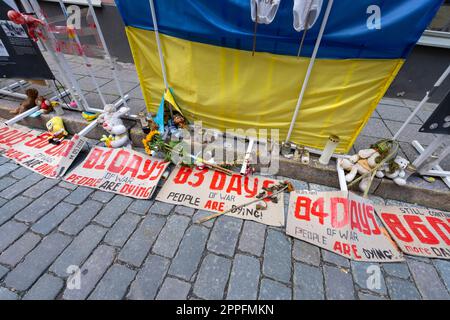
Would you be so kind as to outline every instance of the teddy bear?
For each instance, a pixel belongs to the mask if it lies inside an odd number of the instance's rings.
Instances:
[[[35,105],[39,107],[42,112],[42,113],[46,114],[50,113],[53,109],[53,107],[50,101],[43,96],[38,96],[35,101]]]
[[[410,164],[410,162],[406,159],[400,156],[396,156],[396,158],[392,161],[388,163],[383,166],[383,170],[381,170],[380,178],[384,177],[384,176],[388,178],[393,180],[397,185],[402,186],[406,184],[406,170]]]
[[[10,113],[15,114],[19,114],[24,112],[30,109],[35,106],[36,99],[38,98],[39,94],[37,89],[33,88],[30,88],[25,91],[25,93],[27,97],[20,105],[20,106],[10,112]]]
[[[123,107],[118,110],[113,104],[109,104],[104,106],[104,111],[98,118],[98,123],[102,124],[104,130],[108,132],[110,136],[103,135],[101,141],[104,142],[106,147],[110,148],[131,147],[131,142],[128,135],[128,130],[125,126],[121,118],[124,115],[129,112],[130,108]]]
[[[339,165],[346,171],[350,172],[346,174],[345,178],[348,183],[352,182],[355,178],[357,174],[362,175],[369,173],[372,169],[376,167],[377,163],[377,159],[381,154],[375,149],[370,148],[361,150],[356,154],[348,158],[343,158],[339,160]],[[368,175],[362,179],[359,184],[359,189],[364,192],[368,188],[370,180],[370,175]],[[376,176],[380,178],[384,175],[381,170],[377,170]]]

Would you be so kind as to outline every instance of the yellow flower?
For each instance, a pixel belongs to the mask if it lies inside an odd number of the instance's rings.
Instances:
[[[156,135],[160,135],[160,133],[156,130],[152,130],[154,131],[149,132],[145,139],[143,140],[144,144],[150,143],[152,140]]]
[[[154,130],[150,132],[149,133],[142,141],[143,145],[144,145],[145,151],[147,154],[151,155],[152,151],[150,147],[150,145],[154,137],[158,136],[161,134],[156,130]]]

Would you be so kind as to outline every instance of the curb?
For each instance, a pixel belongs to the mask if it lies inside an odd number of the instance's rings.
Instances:
[[[441,210],[450,211],[450,191],[427,188],[427,184],[420,185],[409,183],[404,186],[397,186],[392,180],[386,179],[375,179],[371,188],[371,195],[388,199],[412,203],[423,206]],[[339,189],[339,183],[334,160],[327,166],[321,165],[315,155],[311,154],[309,165],[304,165],[294,161],[280,157],[280,166],[277,175],[308,182],[333,187]],[[74,134],[82,130],[88,124],[77,111],[64,110],[64,122],[66,129],[70,134]],[[130,138],[135,146],[140,146],[142,140],[145,136],[141,129],[140,124],[131,120],[124,119],[124,123],[130,130]],[[46,130],[45,124],[54,114],[48,114],[35,118],[27,118],[19,122],[21,124],[31,128]],[[0,118],[7,119],[13,118],[9,111],[18,105],[17,101],[1,100],[0,111]],[[99,125],[85,137],[96,140],[99,140],[105,132]],[[357,185],[351,190],[358,191]]]

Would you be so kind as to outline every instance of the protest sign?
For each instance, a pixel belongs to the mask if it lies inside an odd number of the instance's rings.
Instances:
[[[147,199],[151,197],[161,177],[169,164],[169,163],[151,157],[128,148],[108,148],[95,146],[90,152],[84,161],[67,174],[64,180],[73,184],[90,187],[102,190],[140,199]]]
[[[408,254],[433,258],[450,259],[450,213],[431,209],[425,209],[409,207],[381,206],[375,206],[376,212],[400,248],[404,253]]]
[[[9,142],[10,147],[4,151],[3,155],[15,161],[19,164],[35,172],[50,178],[59,178],[65,173],[81,150],[85,142],[84,138],[77,135],[73,136],[72,139],[67,139],[56,145],[52,144],[47,141],[53,136],[47,132],[42,133],[32,130],[25,134],[19,135],[17,139],[21,139],[20,143],[13,143]]]
[[[279,182],[273,179],[255,176],[243,176],[239,174],[227,175],[217,171],[182,166],[174,169],[169,178],[158,194],[156,199],[165,202],[218,213],[231,209],[256,199],[256,197],[263,189],[263,187],[269,187]],[[284,226],[284,206],[283,195],[281,192],[276,203],[264,200],[260,201],[260,206],[264,207],[267,203],[267,209],[257,209],[258,202],[235,210],[225,214],[227,215],[243,219],[250,220],[273,226]]]
[[[2,123],[0,126],[0,154],[2,154],[6,151],[13,146],[21,143],[35,136],[35,132],[33,132],[29,129],[16,126],[8,126]]]
[[[389,262],[402,261],[403,257],[387,233],[377,222],[374,208],[370,201],[352,193],[339,191],[333,192],[299,191],[291,192],[286,230],[287,234],[299,239],[313,244],[348,258],[360,261]]]

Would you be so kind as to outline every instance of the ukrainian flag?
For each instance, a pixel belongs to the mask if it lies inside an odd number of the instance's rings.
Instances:
[[[201,120],[205,126],[221,129],[233,128],[280,129],[280,140],[286,137],[304,78],[328,1],[324,1],[319,17],[306,36],[301,58],[297,57],[301,35],[293,29],[293,0],[282,0],[274,20],[268,25],[260,24],[257,29],[256,52],[252,57],[254,26],[251,16],[250,0],[154,0],[169,85],[173,88],[176,101],[189,121]],[[415,44],[444,0],[336,0],[333,5],[307,90],[290,141],[322,150],[330,134],[340,136],[339,152],[348,152]],[[126,25],[126,30],[146,103],[150,111],[157,111],[164,86],[148,0],[115,0]]]

